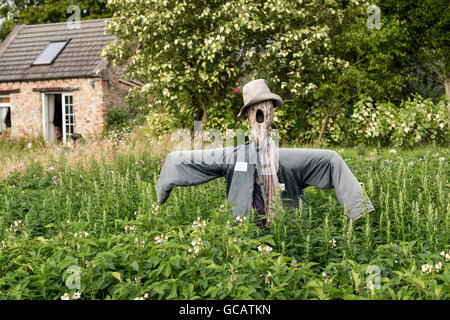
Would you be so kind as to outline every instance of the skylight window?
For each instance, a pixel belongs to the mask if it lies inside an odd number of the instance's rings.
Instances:
[[[47,44],[47,45],[36,59],[34,60],[33,65],[40,65],[51,64],[61,52],[70,40],[64,40],[62,41],[52,41]]]

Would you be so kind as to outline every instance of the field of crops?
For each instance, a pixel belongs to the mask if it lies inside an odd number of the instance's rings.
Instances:
[[[134,152],[117,152],[113,155],[100,153],[79,163],[70,158],[70,152],[53,156],[47,161],[32,159],[11,169],[6,178],[0,181],[0,299],[419,299],[448,299],[450,275],[448,265],[450,258],[449,229],[450,215],[448,171],[449,151],[443,148],[431,147],[408,151],[367,148],[337,149],[364,187],[376,208],[375,212],[353,223],[338,204],[333,190],[305,189],[308,205],[307,218],[300,212],[286,212],[280,207],[267,232],[255,226],[250,218],[231,221],[231,213],[225,201],[225,182],[221,179],[195,187],[175,188],[166,204],[158,206],[156,202],[155,185],[163,160],[150,147]]]

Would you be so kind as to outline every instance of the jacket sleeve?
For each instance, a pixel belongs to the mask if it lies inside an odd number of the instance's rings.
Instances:
[[[217,178],[221,177],[225,175],[225,168],[224,149],[213,149],[209,150],[193,150],[172,152],[167,155],[156,186],[157,200],[160,204],[165,202],[174,186],[192,186],[204,183]]]
[[[370,200],[364,193],[360,184],[347,165],[337,152],[331,150],[309,149],[290,149],[293,150],[283,157],[287,159],[288,165],[292,170],[296,177],[296,181],[300,184],[302,189],[312,185],[322,189],[327,189],[334,188],[337,198],[341,205],[349,210],[349,217],[354,220],[362,218],[365,206],[366,212],[372,212],[374,208]]]

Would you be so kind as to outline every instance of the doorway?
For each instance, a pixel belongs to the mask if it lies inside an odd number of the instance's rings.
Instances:
[[[43,122],[44,136],[45,140],[51,143],[67,143],[71,138],[74,131],[74,118],[73,95],[64,93],[42,94],[43,104]]]

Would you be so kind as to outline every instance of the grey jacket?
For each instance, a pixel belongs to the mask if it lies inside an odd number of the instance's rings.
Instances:
[[[220,177],[225,177],[227,198],[233,209],[233,217],[246,215],[251,212],[255,169],[263,191],[263,185],[260,164],[255,141],[251,139],[249,143],[238,146],[207,150],[198,150],[178,151],[169,153],[165,161],[156,186],[157,199],[160,204],[165,202],[174,186],[192,186],[204,183]],[[342,206],[348,208],[348,216],[352,219],[357,220],[363,216],[364,206],[366,206],[366,213],[375,210],[367,196],[363,193],[360,184],[337,152],[331,150],[288,148],[279,148],[279,164],[277,173],[280,185],[283,206],[290,208],[298,208],[300,199],[305,209],[306,205],[303,189],[309,186],[315,186],[322,189],[334,188],[338,200]]]

